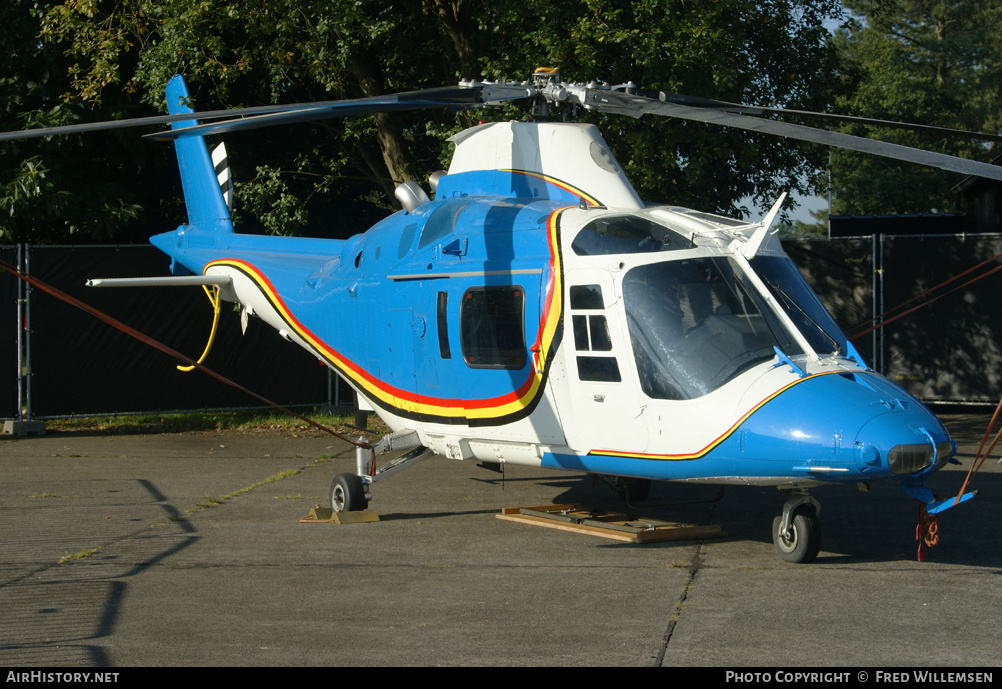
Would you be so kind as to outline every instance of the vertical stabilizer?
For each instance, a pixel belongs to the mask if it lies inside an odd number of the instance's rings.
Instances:
[[[193,136],[177,139],[174,143],[178,161],[187,211],[189,225],[216,225],[213,229],[233,231],[230,216],[213,163],[203,137]],[[166,89],[168,110],[170,114],[194,113],[189,101],[188,91],[183,77],[176,75],[169,82]],[[193,119],[171,123],[173,129],[194,126],[198,122]]]

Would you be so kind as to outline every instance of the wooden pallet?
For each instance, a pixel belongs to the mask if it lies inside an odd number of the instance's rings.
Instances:
[[[582,507],[577,504],[564,504],[527,507],[504,508],[496,518],[628,542],[640,543],[670,540],[685,540],[716,537],[721,537],[725,535],[718,525],[701,526],[643,518],[636,518],[621,514],[599,512]]]

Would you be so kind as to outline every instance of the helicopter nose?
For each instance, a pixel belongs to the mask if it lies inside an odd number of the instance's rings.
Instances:
[[[784,391],[749,419],[739,436],[739,441],[747,441],[737,456],[785,457],[794,459],[790,472],[824,481],[922,477],[950,461],[955,449],[946,429],[928,408],[898,385],[875,373],[849,371],[810,377]]]
[[[883,469],[897,476],[906,477],[937,469],[949,461],[954,452],[954,445],[948,434],[936,417],[919,402],[913,401],[876,416],[863,425],[854,441],[854,454],[857,465],[861,470]]]
[[[863,376],[857,374],[849,377],[871,391],[869,406],[875,414],[860,427],[854,441],[854,456],[858,467],[862,470],[886,472],[901,477],[913,476],[939,468],[953,457],[955,446],[944,426],[928,408],[902,388],[885,378],[870,374]]]

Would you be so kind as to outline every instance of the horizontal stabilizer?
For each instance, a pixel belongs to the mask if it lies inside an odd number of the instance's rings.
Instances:
[[[195,276],[145,277],[125,278],[90,279],[85,283],[89,287],[153,287],[202,286],[212,285],[217,286],[226,286],[231,284],[231,277],[216,275],[210,276]]]

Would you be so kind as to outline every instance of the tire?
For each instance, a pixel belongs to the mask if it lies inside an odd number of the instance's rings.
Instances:
[[[816,558],[820,550],[821,538],[820,523],[813,509],[809,507],[801,507],[796,510],[791,521],[789,534],[784,536],[779,533],[782,517],[778,515],[773,521],[772,532],[774,545],[778,555],[785,561],[804,564],[811,562]]]
[[[361,478],[355,474],[343,473],[334,477],[330,490],[330,496],[331,508],[333,512],[357,511],[365,510],[368,503]]]

